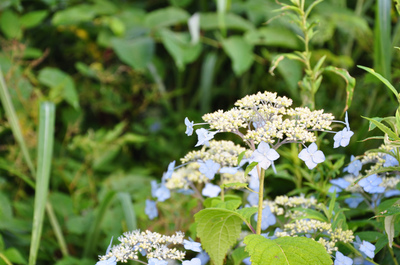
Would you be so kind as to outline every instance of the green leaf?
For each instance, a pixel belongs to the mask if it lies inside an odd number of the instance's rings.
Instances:
[[[271,62],[270,68],[269,69],[269,73],[272,75],[274,75],[274,71],[277,66],[278,68],[279,63],[284,59],[286,58],[291,60],[295,60],[303,63],[304,62],[303,58],[299,55],[290,53],[285,53],[287,54],[279,54],[274,57]]]
[[[39,73],[38,78],[39,82],[49,87],[50,89],[50,97],[53,101],[57,102],[63,99],[73,107],[78,110],[79,106],[79,100],[78,95],[76,91],[74,81],[69,75],[62,71],[56,68],[47,67],[42,69]]]
[[[42,22],[46,17],[48,15],[48,11],[46,10],[42,10],[38,11],[33,11],[26,14],[20,17],[20,22],[22,27],[27,28],[31,28],[36,26]]]
[[[3,12],[2,13],[0,19],[0,27],[4,34],[8,39],[21,39],[22,37],[22,31],[19,18],[18,17],[14,12],[8,9]]]
[[[155,50],[155,45],[153,39],[148,37],[141,37],[130,40],[126,40],[114,38],[111,40],[111,44],[117,55],[121,61],[127,64],[135,69],[145,69],[150,62],[153,58]]]
[[[229,183],[221,185],[222,188],[230,188],[239,189],[244,188],[248,186],[248,183],[237,182],[235,183]]]
[[[180,8],[174,7],[168,7],[166,8],[158,9],[150,13],[148,13],[145,19],[145,24],[146,26],[151,28],[160,27],[166,27],[174,25],[180,23],[186,23],[190,16],[188,12]]]
[[[137,223],[136,216],[132,202],[131,195],[127,192],[119,192],[118,195],[118,199],[120,200],[122,208],[124,213],[125,219],[126,224],[129,231],[132,231],[137,229]]]
[[[257,265],[290,265],[294,264],[299,265],[308,265],[312,264],[325,265],[331,265],[332,263],[330,256],[321,244],[311,239],[304,237],[283,237],[272,240],[266,238],[260,235],[249,235],[245,237],[244,242],[247,245],[245,250],[250,254],[252,264]]]
[[[258,211],[258,207],[248,207],[244,208],[237,210],[237,212],[242,218],[243,219],[247,221],[247,223],[250,223],[250,218]]]
[[[52,24],[57,26],[62,25],[76,25],[82,22],[90,21],[94,20],[93,19],[96,15],[96,11],[93,7],[93,5],[84,4],[80,4],[57,12],[53,15],[52,22]]]
[[[253,162],[251,163],[247,166],[245,171],[244,176],[247,176],[252,169],[259,164],[257,163],[259,162]]]
[[[400,139],[397,134],[393,132],[390,128],[379,122],[371,118],[361,116],[364,118],[370,121],[371,122],[383,132],[393,139],[396,140],[400,140]]]
[[[243,220],[235,211],[213,208],[206,208],[194,215],[197,226],[197,234],[201,241],[202,246],[209,255],[215,265],[222,265],[225,257],[228,251],[236,242],[239,237],[240,237],[241,227]]]
[[[294,211],[296,211],[304,213],[305,215],[295,219],[306,219],[306,218],[318,220],[324,222],[328,222],[328,218],[319,212],[311,209],[304,208],[300,208],[300,207],[298,208],[293,208],[289,210]]]
[[[282,27],[274,27],[268,26],[270,27],[262,27],[255,30],[247,31],[244,36],[245,40],[249,43],[255,45],[275,46],[276,47],[287,48],[297,50],[301,49],[301,43],[298,37],[290,30],[286,28]]]
[[[220,196],[216,197],[214,197],[205,199],[203,203],[204,207],[207,208],[214,207],[222,202],[223,202]],[[235,195],[225,195],[224,200],[224,202],[231,201],[238,201],[240,206],[242,201],[240,197]]]
[[[17,264],[28,264],[26,260],[20,252],[20,251],[15,248],[7,248],[2,254],[11,262]]]
[[[394,227],[396,216],[393,215],[385,217],[384,222],[385,230],[387,234],[388,239],[389,247],[392,248],[395,231],[395,227]]]
[[[247,42],[241,37],[237,36],[233,36],[229,38],[222,41],[222,45],[226,53],[232,61],[232,67],[236,75],[238,76],[242,74],[250,68],[254,61],[253,54],[252,49],[253,51],[253,46]]]
[[[55,116],[55,105],[50,102],[43,102],[40,106],[39,129],[38,133],[39,141],[38,139],[37,168],[34,207],[34,214],[32,230],[32,237],[30,249],[29,260],[30,265],[36,264],[37,254],[39,248],[44,218],[44,214],[49,186],[51,165],[52,159],[54,138]]]
[[[250,255],[245,251],[245,247],[239,247],[232,251],[232,252],[231,256],[233,260],[233,265],[240,265],[243,259],[247,258]]]
[[[346,92],[347,96],[346,101],[346,105],[343,111],[344,114],[350,106],[352,102],[354,89],[356,84],[356,79],[352,77],[346,69],[339,68],[331,66],[329,66],[324,68],[325,71],[330,71],[342,77],[346,83]]]
[[[370,131],[376,128],[376,125],[374,123],[370,122],[369,124],[368,131]],[[372,117],[374,118],[370,118],[378,122],[380,122],[384,119],[383,118],[377,117]]]
[[[169,53],[174,59],[175,63],[180,71],[182,71],[185,69],[185,65],[192,62],[200,55],[202,47],[200,43],[194,45],[190,44],[189,38],[189,34],[183,33],[176,33],[171,31],[167,29],[164,29],[159,32],[161,36],[162,41],[165,47]]]
[[[396,204],[394,204],[385,210],[381,212],[376,216],[380,217],[387,217],[395,215],[399,215],[400,213],[400,205],[398,201]]]
[[[394,86],[385,78],[380,74],[374,71],[375,70],[367,67],[361,66],[358,65],[358,67],[368,72],[373,75],[386,85],[392,92],[396,97],[396,98],[400,104],[400,99],[399,94]]]
[[[253,24],[247,20],[235,14],[231,13],[225,13],[223,17],[223,21],[221,21],[224,25],[226,29],[231,29],[244,31],[253,30],[255,29]],[[200,16],[200,28],[204,30],[218,30],[220,26],[219,22],[220,24],[219,18],[217,13],[201,13]]]

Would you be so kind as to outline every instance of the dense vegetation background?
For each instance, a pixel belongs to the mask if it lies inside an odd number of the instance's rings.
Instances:
[[[40,0],[36,1],[4,0],[0,2],[0,65],[30,154],[36,164],[36,155],[39,102],[50,101],[56,104],[55,142],[48,199],[54,211],[61,233],[55,232],[55,224],[46,216],[39,249],[38,264],[94,264],[98,254],[103,253],[111,237],[136,228],[155,230],[168,233],[179,230],[188,231],[198,202],[175,195],[168,203],[160,204],[160,218],[150,222],[144,212],[145,199],[150,196],[150,181],[161,177],[170,162],[178,159],[192,149],[196,142],[195,137],[185,137],[184,117],[200,122],[203,114],[232,106],[238,98],[261,91],[271,91],[292,98],[296,107],[303,103],[298,83],[304,75],[303,65],[285,58],[272,76],[268,70],[275,54],[305,50],[297,35],[302,34],[290,15],[275,11],[281,7],[273,0],[242,0],[221,1],[199,0],[140,1],[118,0]],[[399,51],[393,47],[400,46],[400,30],[397,11],[390,1],[359,0],[355,1],[326,0],[316,6],[309,18],[317,24],[318,31],[310,43],[313,64],[326,55],[325,64],[346,69],[357,80],[352,103],[348,110],[350,123],[355,134],[348,149],[323,151],[328,155],[345,154],[347,163],[351,154],[358,155],[382,143],[378,141],[359,142],[368,136],[368,122],[360,117],[392,116],[398,104],[384,86],[356,66],[361,65],[373,68],[397,86],[399,78]],[[34,177],[11,130],[5,111],[0,108],[0,253],[15,257],[14,264],[25,264],[28,259],[32,226],[34,191],[32,185]],[[315,97],[316,108],[331,112],[342,121],[346,100],[346,85],[343,79],[327,72]],[[271,197],[293,191],[301,192],[304,183],[297,186],[282,174],[267,187]],[[198,42],[189,32],[188,19],[195,13],[200,14],[200,34]]]

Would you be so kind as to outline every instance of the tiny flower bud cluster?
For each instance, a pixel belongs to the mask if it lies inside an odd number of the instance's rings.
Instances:
[[[200,160],[202,161],[206,161],[210,159],[219,164],[223,167],[228,167],[237,166],[237,161],[239,154],[247,150],[246,154],[245,154],[244,158],[250,157],[252,151],[238,145],[231,141],[222,140],[222,141],[211,140],[209,143],[209,147],[204,146],[201,150],[192,151],[188,153],[185,157],[181,158],[181,163],[195,162]]]
[[[312,111],[306,107],[290,108],[292,100],[285,97],[278,97],[276,93],[265,92],[263,93],[259,92],[258,94],[246,96],[235,103],[237,107],[225,112],[221,110],[204,115],[203,120],[210,124],[210,128],[218,130],[220,132],[232,132],[240,136],[245,140],[254,142],[256,144],[263,142],[270,144],[275,143],[276,139],[292,142],[316,142],[316,137],[313,131],[331,130],[330,125],[334,118],[332,114],[323,113],[324,110]],[[246,128],[246,132],[239,131]]]
[[[299,220],[295,220],[294,223],[285,224],[283,232],[276,232],[277,237],[306,235],[319,237],[318,242],[322,244],[330,255],[333,251],[337,251],[336,243],[339,242],[348,243],[353,242],[354,238],[353,232],[350,230],[342,230],[341,228],[337,228],[333,232],[331,224],[311,219],[303,219]]]
[[[200,165],[196,162],[193,162],[181,167],[174,171],[169,179],[166,179],[165,184],[166,187],[171,190],[176,189],[189,189],[190,182],[195,183],[204,183],[208,182],[208,178],[202,174],[199,170]]]
[[[274,201],[268,202],[266,203],[270,206],[271,211],[277,215],[284,215],[285,213],[285,217],[295,218],[304,215],[303,213],[296,211],[287,211],[289,207],[290,208],[300,207],[305,208],[315,208],[317,204],[317,200],[313,197],[309,198],[305,198],[303,194],[301,196],[297,196],[289,197],[285,195],[281,196],[277,196]]]
[[[149,231],[140,232],[139,229],[131,232],[126,232],[117,239],[121,242],[119,245],[113,246],[107,254],[98,258],[101,260],[106,260],[114,256],[117,262],[119,261],[125,263],[129,260],[138,260],[138,253],[145,253],[147,259],[155,258],[161,260],[170,259],[179,260],[183,260],[185,256],[185,252],[177,250],[176,248],[171,248],[167,245],[183,244],[184,234],[183,232],[176,232],[176,234],[171,236],[167,236],[157,233]]]

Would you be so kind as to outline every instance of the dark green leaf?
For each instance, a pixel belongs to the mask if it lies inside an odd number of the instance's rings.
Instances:
[[[114,38],[111,40],[111,44],[116,53],[120,60],[134,68],[142,70],[146,68],[148,64],[153,58],[155,50],[155,45],[153,39],[148,37],[141,37],[130,40],[126,40]]]

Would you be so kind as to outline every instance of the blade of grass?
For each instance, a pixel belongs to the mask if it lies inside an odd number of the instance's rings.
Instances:
[[[60,249],[64,257],[69,255],[67,245],[64,237],[62,233],[62,230],[58,222],[51,203],[48,201],[46,204],[46,211],[53,229],[53,233],[54,232],[57,239],[57,241],[59,244]]]
[[[392,48],[391,33],[391,23],[390,19],[391,5],[391,0],[377,0],[376,3],[376,16],[374,32],[374,69],[384,77],[391,83],[391,55],[393,47]]]
[[[28,149],[25,143],[22,132],[16,112],[12,103],[11,98],[6,85],[3,74],[0,68],[0,99],[6,113],[11,129],[16,140],[20,146],[25,160],[28,166],[32,176],[35,176],[35,169],[31,160]]]
[[[109,191],[105,196],[101,202],[98,208],[98,211],[95,218],[94,222],[92,224],[91,228],[87,234],[87,236],[85,242],[84,252],[83,257],[88,258],[95,254],[93,254],[93,252],[97,242],[100,230],[100,227],[106,213],[106,211],[109,205],[113,199],[116,193],[115,191]]]
[[[137,229],[137,224],[136,215],[133,206],[132,202],[131,197],[127,192],[119,192],[118,195],[119,200],[120,200],[125,217],[126,222],[128,230],[128,231],[132,231]]]
[[[49,185],[50,173],[53,149],[55,118],[55,105],[50,102],[43,102],[40,106],[39,126],[38,137],[38,159],[36,181],[33,224],[29,260],[29,265],[33,265],[36,264],[37,255],[40,243],[40,239],[43,226],[44,214],[47,198]]]

